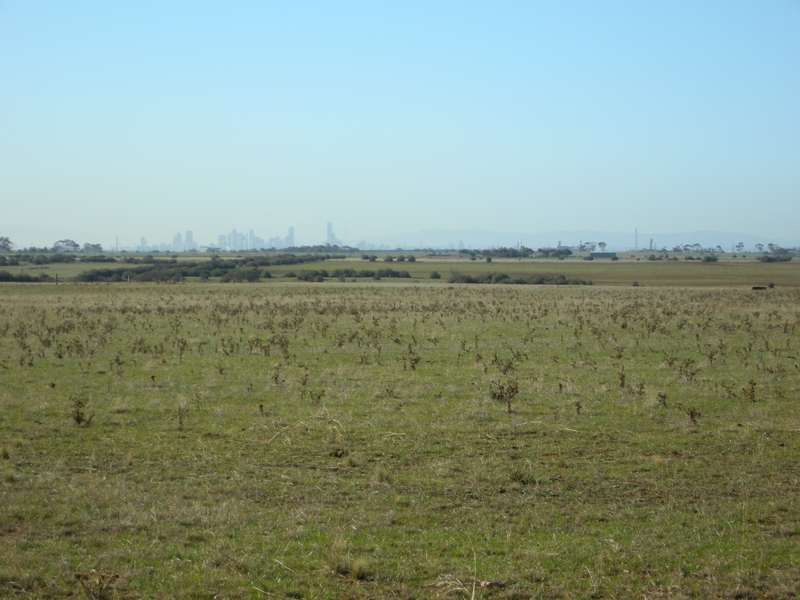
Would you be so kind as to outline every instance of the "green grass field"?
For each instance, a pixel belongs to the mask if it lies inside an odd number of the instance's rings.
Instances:
[[[0,302],[0,596],[47,598],[569,598],[573,597],[784,598],[800,594],[800,419],[798,415],[800,304],[795,264],[724,264],[581,261],[462,263],[420,260],[391,266],[410,270],[418,279],[303,284],[278,278],[259,284],[1,284]],[[426,278],[434,264],[444,278],[450,264],[457,269],[548,269],[610,286],[451,285]],[[749,291],[772,281],[776,289]],[[690,280],[701,287],[668,285]]]

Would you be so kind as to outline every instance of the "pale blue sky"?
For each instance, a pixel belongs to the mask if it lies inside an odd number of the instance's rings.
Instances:
[[[34,225],[72,234],[78,242],[128,243],[169,241],[176,232],[192,229],[200,242],[215,242],[218,233],[253,228],[261,237],[283,236],[294,225],[298,243],[323,243],[327,220],[347,243],[368,236],[441,228],[535,233],[553,230],[734,231],[776,238],[800,239],[800,2],[714,2],[0,2],[0,229]]]

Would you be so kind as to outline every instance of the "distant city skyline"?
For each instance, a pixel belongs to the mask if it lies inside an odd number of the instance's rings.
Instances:
[[[75,241],[81,248],[85,243],[102,247],[103,251],[164,252],[220,251],[230,252],[306,247],[348,247],[364,250],[388,251],[397,250],[431,249],[457,251],[464,249],[486,249],[524,246],[534,249],[542,247],[592,247],[604,244],[611,251],[672,249],[676,247],[693,246],[735,252],[738,247],[748,251],[758,250],[758,245],[774,245],[785,248],[800,248],[800,239],[767,238],[741,233],[706,231],[679,233],[656,233],[640,231],[636,228],[631,232],[571,231],[564,230],[539,233],[519,233],[508,234],[483,230],[426,230],[389,236],[363,236],[356,241],[341,239],[336,235],[333,221],[328,221],[324,232],[320,231],[310,242],[298,243],[295,237],[295,227],[288,227],[286,236],[260,237],[253,227],[241,232],[234,227],[227,233],[217,234],[213,240],[196,239],[193,229],[175,233],[171,241],[155,241],[147,236],[140,236],[135,244],[127,244],[116,236],[114,244],[99,244],[94,236],[62,235],[41,243],[26,243],[23,239],[8,235],[17,250],[28,248],[52,248],[56,241],[63,239]],[[9,231],[0,231],[0,236]]]

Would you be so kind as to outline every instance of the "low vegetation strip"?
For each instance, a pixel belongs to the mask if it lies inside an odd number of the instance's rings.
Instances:
[[[115,268],[94,269],[77,274],[76,280],[82,282],[102,282],[137,281],[141,282],[156,281],[175,281],[187,277],[206,279],[213,277],[221,277],[223,282],[238,281],[256,281],[263,277],[270,278],[269,272],[260,270],[259,267],[292,265],[323,261],[329,259],[331,255],[316,255],[298,256],[288,254],[267,257],[258,255],[235,259],[221,259],[216,257],[203,261],[154,260],[135,266]]]
[[[0,282],[23,282],[28,283],[47,282],[52,281],[52,278],[48,275],[44,273],[34,276],[26,273],[12,274],[5,270],[0,270]]]
[[[341,268],[335,269],[329,273],[327,270],[317,270],[300,272],[296,276],[298,280],[313,282],[323,282],[327,278],[331,277],[339,279],[366,278],[380,279],[383,278],[410,278],[409,271],[398,271],[390,268],[386,268],[374,270],[366,269]],[[286,276],[291,276],[294,274],[290,273]]]
[[[592,285],[592,282],[578,278],[567,278],[564,274],[545,273],[513,276],[503,273],[491,273],[469,274],[453,271],[448,281],[452,283],[481,284],[531,285]]]

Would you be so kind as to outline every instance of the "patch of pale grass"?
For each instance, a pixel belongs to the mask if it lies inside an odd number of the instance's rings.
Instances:
[[[377,483],[388,485],[392,484],[392,475],[390,471],[384,465],[380,465],[375,468],[374,474],[374,478]]]
[[[369,568],[369,564],[366,558],[362,557],[356,557],[352,562],[350,569],[350,575],[357,580],[365,580],[369,578],[371,574]]]
[[[351,571],[351,561],[347,549],[347,543],[344,537],[340,535],[335,538],[330,550],[328,559],[330,567],[336,575],[348,575]]]

